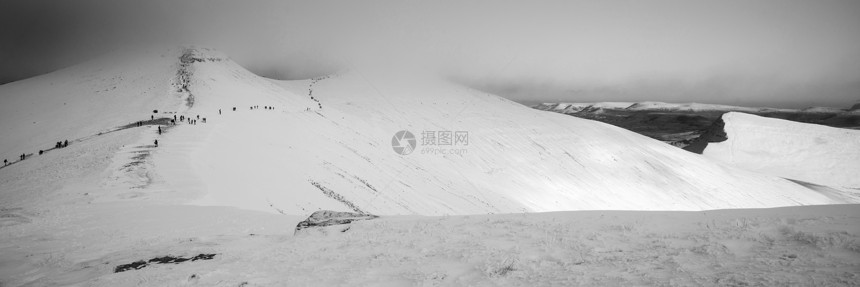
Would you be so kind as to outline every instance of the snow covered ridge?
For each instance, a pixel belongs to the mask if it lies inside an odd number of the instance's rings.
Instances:
[[[543,103],[532,107],[536,109],[543,110],[564,111],[564,113],[570,113],[584,111],[594,111],[600,109],[640,111],[683,111],[687,112],[710,111],[760,113],[778,112],[789,113],[826,113],[837,114],[857,110],[858,104],[851,108],[845,109],[826,107],[810,107],[802,109],[785,109],[762,107],[760,108],[713,104],[689,103],[640,102],[599,102],[597,103]]]
[[[48,194],[62,190],[77,200],[102,202],[142,200],[212,206],[228,206],[283,214],[306,215],[318,210],[359,211],[378,215],[407,214],[435,215],[605,209],[638,210],[695,210],[842,203],[854,201],[831,197],[788,180],[733,168],[622,129],[587,120],[535,110],[495,96],[439,80],[404,80],[353,72],[300,81],[274,81],[254,75],[226,57],[180,50],[172,54],[132,57],[134,65],[95,67],[51,74],[0,87],[0,132],[0,155],[12,159],[22,153],[32,154],[62,139],[70,139],[68,148],[50,151],[0,169],[3,203],[27,206],[33,199],[24,196],[35,188],[25,180],[37,182],[59,170],[57,159],[93,175],[90,181],[73,185],[64,176],[39,189]],[[402,130],[415,135],[415,146],[409,154],[395,152],[391,139]],[[466,133],[469,140],[446,143],[441,135]],[[86,166],[78,163],[86,156],[99,156]],[[439,152],[456,146],[458,152]],[[176,120],[168,128],[161,123]],[[130,127],[110,134],[118,127]]]
[[[725,124],[724,129],[727,139],[721,142],[713,142],[708,144],[703,153],[706,157],[732,165],[763,173],[827,186],[854,189],[857,196],[860,194],[860,130],[841,129],[818,125],[800,123],[778,119],[768,118],[742,113],[729,112],[723,115],[722,120]]]

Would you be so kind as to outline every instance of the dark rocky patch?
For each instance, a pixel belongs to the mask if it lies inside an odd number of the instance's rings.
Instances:
[[[115,267],[114,272],[116,273],[123,272],[131,270],[136,270],[141,269],[149,265],[154,264],[177,264],[189,261],[206,260],[210,260],[214,258],[216,254],[199,254],[190,258],[169,256],[157,257],[150,259],[147,261],[141,260],[126,264],[119,265]]]
[[[727,134],[725,130],[725,123],[721,118],[716,120],[713,124],[698,137],[690,141],[691,142],[682,149],[699,154],[702,154],[705,149],[709,143],[716,142],[722,142],[728,140]]]
[[[150,120],[144,120],[140,121],[140,126],[157,125],[167,126],[171,125],[172,118],[158,118]],[[100,133],[100,135],[121,130],[138,127],[138,122],[134,122],[119,127],[113,130],[105,132]]]
[[[308,219],[298,223],[295,229],[295,232],[305,229],[315,227],[324,227],[336,225],[344,225],[349,224],[355,221],[364,220],[369,220],[377,218],[379,216],[364,213],[340,212],[327,210],[315,211]],[[348,226],[340,231],[344,232],[350,228]]]

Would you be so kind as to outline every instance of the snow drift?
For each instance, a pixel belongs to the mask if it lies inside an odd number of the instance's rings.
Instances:
[[[772,175],[830,186],[860,189],[860,150],[857,145],[860,141],[860,131],[823,126],[762,117],[748,114],[731,112],[723,115],[721,120],[725,123],[724,130],[728,139],[724,141],[709,143],[702,153],[707,157],[721,162]]]

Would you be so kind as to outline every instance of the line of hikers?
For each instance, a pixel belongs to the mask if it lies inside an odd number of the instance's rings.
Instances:
[[[67,147],[69,143],[67,139],[63,141],[59,141],[55,143],[54,149]],[[25,160],[27,156],[26,153],[19,155],[19,161],[21,161]],[[12,164],[12,162],[10,162],[6,159],[4,159],[3,164],[5,166]],[[39,150],[38,153],[39,155],[43,155],[45,151],[43,150]]]
[[[172,124],[175,125],[177,121],[185,121],[189,124],[196,125],[198,120],[202,120],[203,123],[206,123],[206,117],[201,118],[200,115],[196,115],[196,118],[181,116],[174,115],[174,117],[171,121]],[[69,143],[67,140],[56,142],[54,149],[67,147]],[[158,135],[162,135],[163,131],[160,125],[157,128]],[[4,159],[4,167],[13,163],[6,159]],[[275,108],[271,106],[263,106],[264,109],[269,110],[274,110]],[[140,127],[144,125],[143,121],[138,121],[136,126]],[[27,155],[23,154],[18,157],[22,160],[26,159]],[[43,155],[46,150],[39,150],[39,155]],[[257,109],[261,108],[257,105],[255,106],[251,106],[251,109]],[[155,147],[158,147],[158,141],[157,138],[154,142]],[[156,120],[152,114],[150,120],[152,121]],[[222,114],[222,110],[218,109],[219,115]],[[236,107],[232,107],[233,111],[236,111]]]
[[[201,120],[200,114],[195,117],[197,118],[187,117],[187,119],[184,115],[180,116],[177,120],[177,115],[174,115],[174,119],[170,122],[175,125],[177,121],[183,122],[184,121],[190,124],[196,125],[197,121],[197,120]],[[204,116],[202,119],[202,123],[206,123],[206,119]],[[219,109],[219,113],[220,115],[220,111]]]

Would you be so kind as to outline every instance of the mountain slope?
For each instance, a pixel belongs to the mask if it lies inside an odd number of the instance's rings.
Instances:
[[[8,156],[54,143],[54,138],[81,138],[68,149],[54,150],[0,170],[4,199],[14,197],[19,206],[28,204],[19,187],[22,173],[39,176],[34,170],[53,168],[51,158],[86,149],[111,162],[89,165],[94,181],[79,182],[76,190],[86,190],[87,202],[139,201],[220,205],[288,214],[308,214],[319,209],[350,210],[380,214],[462,214],[594,209],[682,210],[749,207],[766,207],[843,202],[789,181],[725,166],[617,127],[557,114],[540,112],[498,97],[445,82],[351,72],[302,81],[278,82],[257,77],[215,51],[199,50],[174,51],[143,66],[123,66],[92,74],[58,73],[0,88],[4,107],[18,114],[9,122],[3,117],[2,130],[19,132],[3,140],[0,153]],[[149,118],[170,119],[174,116],[200,117],[196,124],[182,123],[172,126],[163,121],[127,126],[120,136],[98,132]],[[416,136],[416,151],[407,155],[398,154],[392,147],[392,136],[405,129]],[[430,132],[442,139],[442,132],[466,134],[467,141],[449,145],[428,145],[423,141]],[[49,118],[54,123],[36,127],[28,125],[30,118]],[[64,80],[51,90],[42,90],[51,76]],[[101,91],[115,75],[134,75],[117,78],[104,96]],[[57,105],[63,97],[72,110]],[[33,96],[32,104],[21,103]],[[183,63],[176,61],[185,52]],[[26,131],[34,136],[18,136]],[[157,133],[158,123],[165,131]]]
[[[174,93],[170,83],[174,79],[176,57],[131,53],[113,53],[100,59],[49,74],[0,86],[0,135],[0,157],[14,161],[22,153],[33,153],[41,149],[52,148],[57,141],[79,139],[110,128],[149,118],[153,109],[161,109],[178,105],[173,98]]]
[[[860,172],[860,150],[857,145],[860,141],[860,131],[834,128],[819,125],[807,124],[740,113],[727,113],[721,118],[725,124],[724,129],[728,139],[721,142],[709,143],[702,154],[715,160],[756,171],[788,178],[836,187],[860,188],[860,180],[857,176]]]

